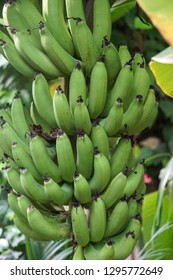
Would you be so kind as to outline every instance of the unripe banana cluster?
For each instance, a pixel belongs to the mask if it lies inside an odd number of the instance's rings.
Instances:
[[[127,46],[120,45],[118,51],[110,40],[111,36],[111,20],[109,0],[95,0],[93,7],[93,29],[88,26],[86,19],[84,1],[58,0],[42,0],[42,12],[38,9],[36,0],[35,5],[28,0],[6,1],[3,8],[3,19],[9,35],[0,32],[0,42],[4,55],[17,70],[28,77],[32,77],[32,102],[29,109],[24,106],[20,98],[16,96],[12,103],[11,108],[0,110],[0,143],[7,164],[4,169],[11,189],[8,195],[8,202],[14,213],[14,222],[21,232],[34,240],[59,240],[69,238],[73,238],[74,252],[72,259],[85,260],[101,260],[126,259],[132,252],[140,236],[141,224],[141,207],[146,188],[144,181],[144,162],[136,163],[135,160],[133,136],[138,134],[146,128],[151,127],[157,115],[158,105],[155,95],[154,89],[150,84],[150,79],[143,55],[139,53],[131,56]],[[50,94],[49,81],[59,77],[65,77],[65,87],[58,85],[52,98]],[[65,14],[68,18],[68,26],[66,20]]]

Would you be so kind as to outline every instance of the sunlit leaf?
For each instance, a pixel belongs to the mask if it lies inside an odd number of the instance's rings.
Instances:
[[[136,1],[134,0],[119,0],[115,2],[111,9],[112,22],[114,22],[118,20],[122,17],[130,10],[135,7],[136,3]]]
[[[155,1],[149,0],[137,0],[137,2],[150,19],[153,24],[159,31],[163,37],[168,43],[169,45],[173,46],[173,32],[172,34],[173,26],[173,1],[171,0],[159,0]]]
[[[155,61],[152,60],[149,64],[149,66],[155,77],[156,81],[158,85],[162,90],[165,94],[173,98],[173,64],[165,64]]]

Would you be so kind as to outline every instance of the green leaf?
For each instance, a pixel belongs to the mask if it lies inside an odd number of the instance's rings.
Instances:
[[[136,4],[136,1],[134,0],[119,0],[115,2],[111,9],[112,22],[114,22],[118,20],[122,17],[130,10],[134,8]]]
[[[155,1],[149,0],[137,0],[137,2],[150,19],[153,24],[159,31],[163,37],[168,43],[169,45],[173,46],[173,38],[172,34],[173,26],[173,1],[171,0],[159,0]]]

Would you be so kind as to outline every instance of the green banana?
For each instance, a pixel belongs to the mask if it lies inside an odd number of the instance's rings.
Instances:
[[[158,103],[155,96],[155,92],[151,85],[150,87],[146,102],[145,103],[143,109],[143,113],[141,117],[138,121],[135,126],[135,133],[138,133],[147,128],[150,128],[153,124],[157,116],[158,112]],[[151,113],[152,111],[152,115]]]
[[[127,223],[128,215],[129,208],[126,199],[123,198],[119,200],[119,201],[115,206],[109,215],[107,220],[105,233],[104,236],[106,238],[117,234],[122,231]]]
[[[0,125],[0,146],[3,152],[3,154],[5,154],[9,156],[10,157],[12,157],[12,153],[11,148],[6,142],[2,132],[4,131],[2,131],[3,129],[1,123]],[[1,116],[0,118],[0,123],[1,121]]]
[[[11,108],[9,109],[10,111],[8,112],[6,108],[1,108],[0,111],[0,123],[1,121],[3,126],[4,121],[8,122],[10,126],[13,126],[11,115]]]
[[[104,129],[108,136],[112,136],[116,135],[116,134],[119,130],[121,126],[123,119],[123,102],[121,98],[117,98],[116,102],[113,105],[108,114],[106,118],[104,118],[100,121],[100,125],[103,126]]]
[[[53,99],[53,109],[56,121],[59,128],[63,130],[66,134],[71,135],[74,133],[75,129],[75,124],[72,113],[71,114],[70,108],[67,97],[66,96],[61,86],[58,86],[55,91],[55,93]]]
[[[108,159],[99,151],[97,147],[95,147],[94,150],[94,162],[93,175],[91,179],[90,178],[89,183],[92,193],[99,193],[101,192],[106,188],[108,183],[110,179],[110,164]]]
[[[124,189],[123,194],[127,195],[129,197],[134,194],[134,193],[138,186],[144,178],[144,167],[143,163],[138,163],[136,167],[133,169],[132,170],[129,176],[128,176],[126,185]]]
[[[27,168],[22,168],[21,166],[20,171],[20,182],[22,187],[24,191],[27,195],[27,196],[37,202],[39,202],[43,204],[47,204],[48,202],[47,196],[45,192],[44,187],[36,181]]]
[[[24,167],[28,168],[28,169],[31,173],[34,178],[40,182],[41,180],[41,176],[36,167],[33,161],[31,156],[25,151],[21,145],[16,142],[13,142],[12,147],[12,151],[13,159],[18,167]]]
[[[77,172],[75,172],[74,177],[74,196],[77,201],[82,204],[83,204],[87,203],[91,201],[91,190],[88,182],[86,178],[81,174]]]
[[[104,63],[104,59],[102,56],[95,64],[91,73],[90,82],[89,98],[88,105],[88,109],[90,114],[90,118],[92,119],[96,119],[102,112],[104,108],[106,100],[107,92],[107,71]]]
[[[12,143],[14,142],[18,142],[28,154],[30,154],[29,147],[18,135],[16,131],[6,122],[4,122],[4,124],[2,126],[2,133],[4,140],[5,138],[6,143],[11,150]]]
[[[79,51],[77,46],[76,37],[75,39],[76,22],[72,19],[75,18],[80,18],[84,20],[85,20],[85,14],[83,0],[73,1],[69,0],[65,0],[67,16],[68,18],[68,24],[73,41],[75,49],[75,55],[77,55],[77,57],[80,57]]]
[[[38,27],[38,23],[41,21],[43,21],[43,17],[41,13],[39,11],[33,4],[30,0],[19,0],[15,1],[16,8],[18,11],[20,15],[20,17],[23,17],[27,23],[28,25],[28,29],[30,29],[32,33],[33,33],[36,38],[37,36],[37,40],[39,40]]]
[[[32,101],[30,105],[30,115],[34,124],[38,126],[38,125],[42,127],[40,128],[42,128],[44,132],[49,133],[50,133],[51,129],[51,127],[39,114],[33,101]]]
[[[143,113],[143,99],[142,95],[137,95],[130,105],[127,111],[125,112],[123,116],[123,120],[121,126],[121,127],[117,133],[119,135],[122,133],[128,133],[128,135],[133,135],[135,132],[135,126],[138,121],[141,117]]]
[[[16,48],[23,58],[35,71],[39,71],[43,72],[46,76],[47,78],[52,79],[63,76],[62,72],[53,64],[45,53],[34,44],[32,42],[26,32],[22,33],[21,31],[17,31],[14,29],[11,30],[13,37],[14,43],[16,47]]]
[[[46,239],[53,240],[60,240],[69,238],[71,230],[69,224],[65,223],[58,223],[56,220],[51,222],[47,220],[43,214],[36,208],[32,206],[29,206],[27,210],[27,216],[30,227],[38,234],[42,237],[45,237]]]
[[[74,108],[74,119],[76,130],[82,130],[88,135],[90,134],[92,126],[90,118],[90,115],[87,106],[85,104],[84,99],[83,101],[82,96],[80,96],[77,98],[76,105]]]
[[[83,247],[81,245],[77,245],[74,250],[73,256],[73,260],[85,260],[83,251]]]
[[[74,54],[74,47],[73,43],[72,38],[69,32],[68,27],[65,20],[64,12],[65,4],[65,0],[55,0],[51,1],[47,0],[43,0],[42,3],[42,13],[47,26],[55,40],[61,45],[64,50],[73,56]]]
[[[72,197],[73,193],[73,189],[71,185],[66,183],[65,184],[61,186],[52,179],[50,178],[45,178],[44,181],[44,186],[45,192],[47,196],[49,201],[59,205],[68,205],[69,202]]]
[[[54,65],[63,73],[63,76],[70,75],[76,63],[76,59],[63,48],[51,33],[46,25],[42,22],[39,23],[39,28],[40,40],[43,48],[45,52]],[[56,22],[56,30],[58,25]],[[61,0],[59,1],[63,2]],[[57,1],[56,1],[57,3],[59,2]]]
[[[126,228],[123,232],[113,237],[111,237],[114,242],[114,246],[113,244],[114,250],[114,255],[113,259],[116,260],[123,260],[125,259],[132,253],[140,234],[141,230],[141,225],[139,220],[135,218],[132,218],[130,222]]]
[[[27,221],[23,221],[20,217],[15,214],[13,216],[14,223],[16,226],[20,231],[21,232],[26,236],[34,240],[41,241],[45,241],[50,240],[45,236],[43,237],[42,235],[37,233],[32,229]]]
[[[93,164],[94,154],[93,156],[94,148],[92,142],[89,136],[82,131],[82,130],[77,132],[76,147],[76,165],[77,171],[83,175],[86,179],[90,178],[93,168]]]
[[[23,215],[24,215],[26,219],[27,221],[27,208],[32,205],[33,207],[34,205],[33,203],[27,196],[23,195],[19,195],[18,194],[17,199],[18,206]]]
[[[93,35],[85,20],[78,17],[79,18],[74,18],[74,21],[76,21],[75,34],[74,34],[77,47],[78,50],[86,72],[89,77],[90,75],[90,74],[95,64],[99,57],[99,53],[97,49],[97,47],[94,40]]]
[[[143,102],[144,104],[146,100],[148,95],[150,84],[150,77],[147,70],[144,65],[144,63],[136,65],[138,66],[134,74],[134,80],[132,92],[132,97],[131,101],[137,94],[140,94],[143,98]]]
[[[5,40],[0,39],[0,46],[1,46],[6,59],[7,59],[12,66],[19,72],[25,76],[31,78],[34,76],[34,70],[25,62],[16,49],[13,43],[12,44]]]
[[[13,212],[23,220],[25,221],[26,220],[25,217],[21,211],[18,205],[17,195],[12,192],[9,192],[7,197],[8,203]]]
[[[58,183],[62,181],[60,168],[51,158],[49,154],[48,150],[46,146],[46,142],[41,136],[35,135],[37,136],[33,136],[30,141],[30,150],[33,161],[37,169],[43,178],[44,177],[49,177],[56,181]]]
[[[127,217],[128,215],[127,224],[128,224],[132,218],[134,218],[138,213],[138,203],[135,196],[131,196],[128,202],[128,213]]]
[[[95,147],[98,147],[99,150],[108,160],[110,156],[109,153],[109,141],[105,130],[102,125],[100,121],[96,120],[93,124],[90,136],[92,142]]]
[[[105,60],[105,64],[107,72],[108,78],[108,85],[111,86],[112,86],[113,81],[114,82],[118,75],[121,69],[121,63],[118,51],[117,50],[113,43],[110,42],[107,38],[106,36],[105,38],[104,36],[102,45],[103,49],[103,53]]]
[[[115,178],[114,177],[128,166],[128,162],[131,155],[132,146],[130,138],[126,135],[123,135],[118,141],[116,148],[112,155],[110,160],[111,170],[111,179]],[[122,156],[123,154],[123,158]]]
[[[146,64],[144,56],[140,51],[136,52],[135,52],[132,57],[133,59],[132,61],[133,69],[134,74],[139,65],[144,64],[144,67],[146,67]]]
[[[53,109],[53,104],[49,89],[49,87],[46,79],[43,74],[38,72],[35,76],[32,85],[32,94],[34,102],[34,103],[39,114],[51,127],[57,127],[57,125],[54,114]]]
[[[92,243],[90,243],[85,247],[84,248],[84,256],[86,260],[113,260],[114,254],[114,245],[112,241],[110,240],[109,240],[105,242],[100,249],[96,249]]]
[[[69,138],[66,133],[61,130],[57,130],[55,133],[56,137],[56,145],[57,159],[59,166],[60,173],[63,179],[68,182],[73,182],[73,177],[76,169],[74,156],[72,147],[71,142]]]
[[[113,86],[110,92],[108,92],[106,101],[104,109],[102,113],[103,116],[107,116],[110,110],[114,104],[116,102],[117,98],[121,98],[123,102],[123,108],[125,112],[126,110],[129,106],[131,98],[131,94],[133,83],[133,73],[132,69],[131,64],[125,64],[120,71],[116,80],[115,81]]]
[[[127,180],[127,174],[126,169],[124,172],[120,172],[119,174],[114,177],[108,185],[104,192],[102,193],[101,197],[105,204],[106,209],[108,209],[113,206],[114,206],[114,204],[118,202],[119,199],[123,196],[123,192],[125,188]]]
[[[86,246],[89,242],[89,231],[86,214],[85,215],[84,209],[79,202],[74,202],[72,206],[71,213],[71,220],[73,232],[75,239],[78,244],[82,246]]]
[[[90,206],[89,223],[90,241],[93,242],[98,242],[102,240],[106,229],[106,211],[105,204],[101,197],[97,196],[99,195],[94,195]]]
[[[96,0],[94,1],[93,10],[93,35],[94,39],[99,51],[101,51],[102,41],[104,36],[106,36],[108,39],[109,40],[111,36],[112,26],[111,16],[111,12],[109,0]]]
[[[125,44],[121,44],[120,43],[119,48],[118,50],[121,63],[121,64],[123,68],[125,64],[132,60],[132,58],[127,45]]]
[[[22,103],[22,99],[17,96],[13,99],[11,107],[11,114],[13,127],[21,139],[28,144],[29,144],[29,142],[26,136],[29,131],[29,126],[28,124],[25,115],[24,106]]]
[[[70,76],[69,81],[69,103],[72,114],[76,105],[76,102],[79,96],[81,96],[85,104],[86,104],[87,92],[87,87],[85,78],[81,63],[78,60]]]

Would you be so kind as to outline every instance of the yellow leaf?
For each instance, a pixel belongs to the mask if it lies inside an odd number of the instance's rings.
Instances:
[[[173,31],[172,33],[173,27],[173,1],[171,0],[137,0],[137,2],[150,19],[153,24],[159,31],[163,37],[167,42],[169,45],[173,46]]]
[[[149,64],[149,66],[154,75],[156,79],[156,81],[158,85],[162,90],[165,94],[173,98],[173,64],[166,64],[155,61],[151,61]]]

